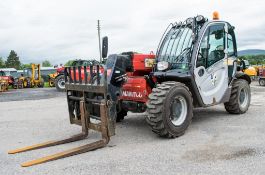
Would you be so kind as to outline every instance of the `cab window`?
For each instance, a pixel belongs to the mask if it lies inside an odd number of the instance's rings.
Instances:
[[[206,31],[202,39],[201,44],[199,50],[196,66],[199,67],[199,66],[203,66],[206,68],[210,67],[210,66],[219,61],[223,59],[225,56],[224,50],[225,46],[225,35],[224,24],[217,24],[210,26]]]
[[[207,29],[201,41],[201,42],[198,54],[197,60],[196,67],[200,67],[201,66],[206,67],[207,60],[208,54],[208,41],[209,29]]]
[[[227,41],[227,47],[228,55],[229,57],[234,56],[236,56],[235,45],[235,41],[234,32],[232,27],[231,26],[228,30]]]
[[[220,60],[222,60],[225,56],[224,50],[225,46],[225,35],[224,26],[223,24],[219,24],[219,25],[212,26],[210,27],[209,38],[209,49],[207,63],[207,67],[209,67]]]

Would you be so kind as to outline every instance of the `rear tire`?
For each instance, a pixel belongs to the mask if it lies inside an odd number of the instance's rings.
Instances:
[[[23,89],[23,80],[22,79],[18,79],[18,86],[17,84],[18,89]]]
[[[64,75],[60,75],[56,77],[55,80],[55,86],[57,90],[58,91],[62,92],[65,91],[65,82]]]
[[[127,111],[126,111],[122,109],[121,111],[117,113],[116,123],[117,122],[122,122],[120,121],[124,120],[124,117],[127,116]]]
[[[265,86],[265,78],[260,78],[259,81],[259,85],[261,86]]]
[[[37,86],[39,87],[37,88],[44,88],[44,80],[42,78]]]
[[[162,137],[173,138],[183,135],[185,131],[188,127],[191,122],[193,115],[193,108],[192,95],[187,86],[182,83],[178,82],[163,82],[162,84],[158,84],[156,88],[153,88],[152,92],[149,96],[149,100],[147,103],[147,116],[146,121],[150,126],[153,132],[157,134]]]
[[[49,80],[49,87],[55,87],[55,83],[54,82],[55,80],[51,78]]]
[[[18,80],[19,82],[18,78],[15,78],[13,82],[13,86],[12,84],[13,89],[17,89],[18,87]]]
[[[226,111],[232,114],[241,114],[245,113],[248,109],[250,104],[251,96],[250,88],[249,84],[246,80],[242,79],[237,79],[233,82],[232,89],[229,101],[225,103],[224,104]]]

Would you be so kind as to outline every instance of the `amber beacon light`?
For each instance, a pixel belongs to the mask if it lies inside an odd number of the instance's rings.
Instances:
[[[219,13],[216,11],[214,11],[213,14],[213,20],[219,20]]]

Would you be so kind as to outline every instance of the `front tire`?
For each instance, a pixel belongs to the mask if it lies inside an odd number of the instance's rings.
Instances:
[[[241,114],[245,113],[248,109],[250,105],[251,95],[249,83],[246,80],[242,79],[236,79],[233,83],[230,98],[228,102],[224,103],[226,111],[232,114]]]
[[[25,78],[23,81],[23,88],[30,88],[31,81],[30,78]]]
[[[183,135],[185,131],[188,127],[191,122],[193,115],[193,108],[192,95],[187,86],[182,83],[178,82],[163,82],[162,84],[158,84],[156,88],[153,88],[152,92],[149,96],[149,100],[147,103],[147,116],[146,121],[150,126],[153,132],[157,134],[162,137],[173,138]]]
[[[58,91],[63,92],[65,89],[65,82],[64,75],[60,75],[56,77],[55,82],[55,86],[57,90]]]
[[[44,80],[42,78],[37,86],[39,87],[37,88],[44,88]]]

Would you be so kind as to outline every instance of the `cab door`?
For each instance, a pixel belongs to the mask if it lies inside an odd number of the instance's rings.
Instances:
[[[199,49],[197,53],[197,58],[195,63],[196,65],[194,69],[195,79],[196,84],[199,91],[202,99],[205,105],[212,105],[220,102],[225,94],[228,87],[228,71],[227,62],[226,46],[226,34],[225,29],[228,25],[225,23],[211,23],[206,29],[204,34],[201,39]]]

